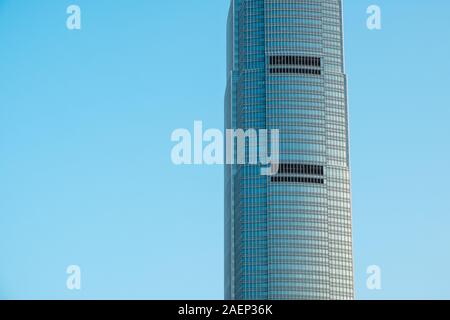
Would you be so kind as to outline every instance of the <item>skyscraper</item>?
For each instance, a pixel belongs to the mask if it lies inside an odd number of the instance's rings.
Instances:
[[[353,274],[352,231],[346,76],[344,72],[342,0],[232,0],[228,20],[227,51],[227,88],[225,98],[225,128],[230,129],[280,129],[280,164],[278,174],[263,177],[257,165],[228,165],[225,170],[225,299],[354,299]]]

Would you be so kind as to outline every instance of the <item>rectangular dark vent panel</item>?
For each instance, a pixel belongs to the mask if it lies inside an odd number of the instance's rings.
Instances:
[[[300,66],[317,67],[321,67],[321,58],[317,57],[303,56],[271,56],[270,59],[270,65],[275,66]]]
[[[320,69],[316,69],[296,68],[270,68],[270,73],[273,74],[300,74],[317,75],[321,75],[321,71]]]
[[[323,176],[324,174],[324,167],[322,166],[317,165],[297,164],[289,164],[283,163],[285,164],[280,164],[278,174],[292,174],[313,175],[318,175]]]
[[[271,181],[274,182],[280,182],[299,183],[307,183],[320,184],[324,184],[324,179],[322,178],[302,177],[274,176],[276,177],[271,177]]]
[[[319,165],[301,164],[285,163],[279,164],[279,169],[277,175],[271,177],[271,182],[300,183],[323,184],[325,183],[324,174],[324,166]]]
[[[321,75],[321,67],[322,63],[320,57],[302,56],[282,55],[277,56],[270,56],[269,58],[270,66],[269,70],[270,74],[294,74],[317,75]]]

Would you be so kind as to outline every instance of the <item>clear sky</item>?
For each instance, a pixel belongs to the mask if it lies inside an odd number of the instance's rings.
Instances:
[[[222,128],[225,81],[225,30],[228,0],[155,1],[141,0],[39,0],[0,0],[0,298],[119,299],[222,299],[223,292],[223,169],[219,167],[193,166],[173,166],[170,156],[172,130],[179,128],[192,129],[194,120],[202,120],[205,127]],[[345,0],[346,64],[349,77],[356,293],[359,299],[424,298],[450,298],[450,139],[450,21],[450,1]],[[376,3],[382,8],[382,31],[369,31],[366,27],[366,8]],[[81,6],[82,30],[70,32],[66,27],[66,9],[71,3]],[[382,269],[382,291],[371,291],[366,288],[366,267],[377,264]],[[79,264],[82,271],[82,291],[71,291],[66,288],[66,267]]]

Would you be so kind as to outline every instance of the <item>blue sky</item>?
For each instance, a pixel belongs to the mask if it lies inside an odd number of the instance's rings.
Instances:
[[[172,163],[170,134],[177,128],[192,129],[194,120],[202,120],[205,127],[222,128],[225,81],[225,29],[228,1],[194,0],[190,1],[102,0],[50,1],[0,0],[0,298],[119,299],[221,299],[223,295],[223,172],[221,167],[193,166],[176,167]],[[450,210],[448,181],[450,177],[450,93],[448,89],[450,69],[449,21],[450,3],[440,0],[421,1],[347,0],[345,4],[346,58],[350,98],[356,290],[359,299],[450,298]],[[382,31],[369,31],[366,27],[366,7],[377,3],[382,9]],[[69,291],[66,287],[66,267],[75,264],[82,269],[82,291]],[[371,291],[366,288],[366,267],[378,264],[382,270],[382,291]],[[66,30],[66,8],[71,4],[80,5],[82,14],[82,30]]]

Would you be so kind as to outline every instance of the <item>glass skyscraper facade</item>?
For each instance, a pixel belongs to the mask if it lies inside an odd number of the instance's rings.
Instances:
[[[280,164],[278,173],[272,176],[263,176],[258,165],[228,165],[225,169],[225,299],[350,299],[354,298],[348,120],[346,78],[344,66],[342,0],[232,0],[228,20],[227,51],[227,88],[225,98],[225,128],[230,129],[278,129],[280,133]]]

